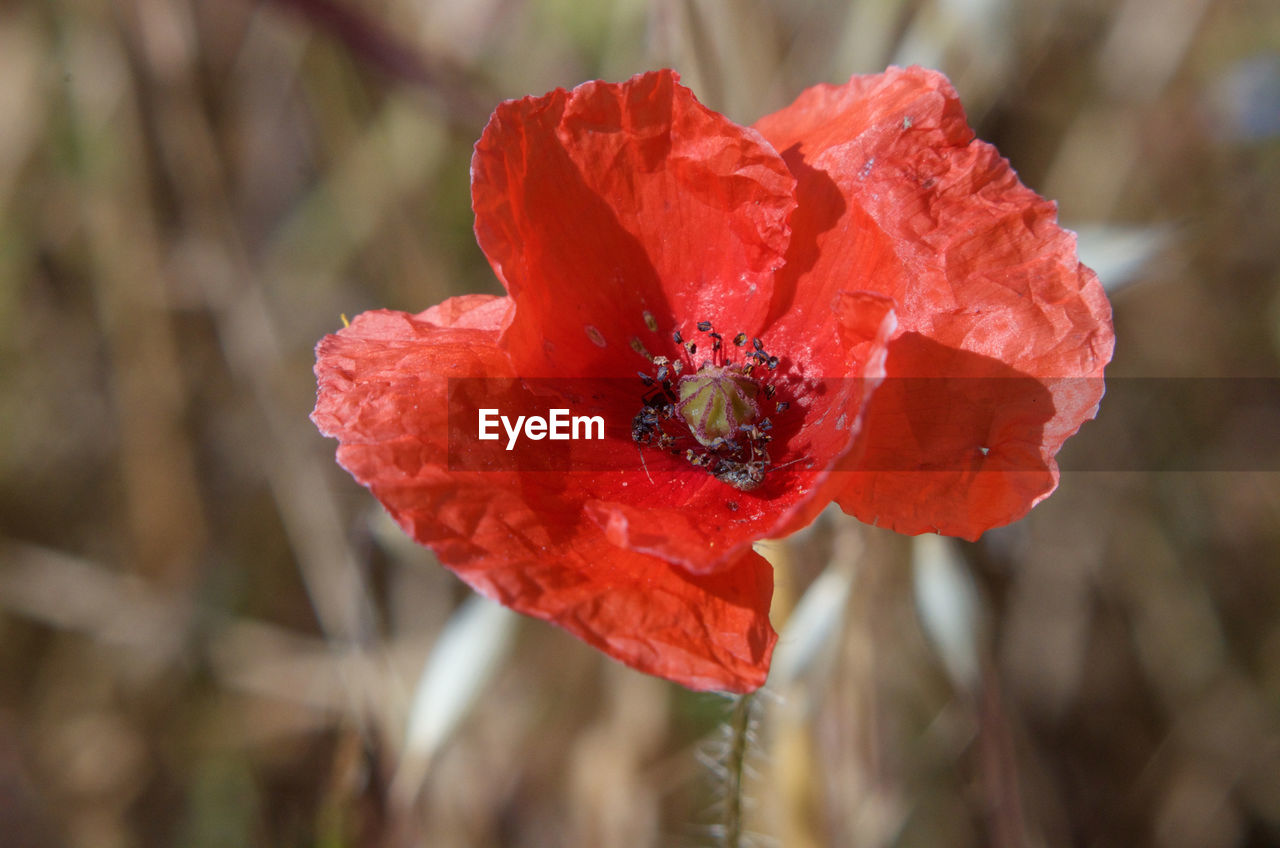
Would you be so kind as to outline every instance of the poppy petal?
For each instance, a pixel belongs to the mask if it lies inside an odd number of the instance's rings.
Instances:
[[[324,434],[339,439],[338,462],[375,495],[395,520],[473,588],[516,610],[554,623],[622,662],[695,689],[749,691],[763,684],[776,635],[767,619],[772,587],[771,568],[749,549],[715,574],[698,576],[644,553],[616,548],[595,523],[583,519],[580,501],[564,497],[561,476],[448,469],[448,379],[511,375],[509,360],[497,341],[513,310],[509,299],[473,296],[454,299],[416,316],[386,311],[365,313],[318,345],[316,371],[320,387],[313,419]]]
[[[782,264],[789,236],[787,220],[794,207],[794,178],[773,149],[753,130],[739,126],[702,106],[670,70],[640,75],[620,84],[594,82],[500,105],[477,144],[472,166],[476,238],[519,309],[505,341],[523,376],[618,376],[634,372],[633,340],[646,346],[669,341],[674,330],[690,332],[699,320],[750,333],[759,329],[771,299],[773,271]]]
[[[819,86],[807,91],[791,106],[755,125],[780,151],[797,177],[800,208],[793,220],[792,254],[806,259],[780,285],[777,302],[811,302],[856,275],[860,286],[894,298],[902,335],[890,342],[887,380],[870,403],[864,470],[851,476],[838,502],[857,517],[907,534],[933,531],[970,538],[1020,517],[1057,485],[1055,455],[1065,439],[1095,413],[1102,391],[1101,374],[1114,346],[1110,309],[1096,276],[1077,261],[1074,236],[1056,225],[1056,207],[1021,184],[1008,164],[990,145],[974,140],[954,90],[941,74],[919,68],[891,69],[884,74],[855,77],[845,86]],[[941,396],[931,396],[915,378],[948,378]],[[971,462],[957,458],[960,445],[978,459]]]

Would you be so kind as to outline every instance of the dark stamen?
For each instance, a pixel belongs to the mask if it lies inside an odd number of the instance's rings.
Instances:
[[[781,358],[767,354],[763,340],[740,331],[731,338],[736,347],[744,347],[749,337],[753,346],[735,363],[724,351],[726,338],[712,329],[712,321],[697,321],[696,329],[710,337],[713,356],[697,361],[697,343],[685,340],[680,330],[672,330],[671,339],[683,348],[678,357],[653,356],[636,337],[631,340],[631,347],[651,362],[650,372],[636,372],[647,389],[641,409],[633,418],[631,435],[635,444],[666,452],[706,471],[719,481],[741,491],[751,491],[762,485],[768,472],[793,463],[774,466],[768,448],[775,438],[769,433],[775,427],[769,418],[757,418],[761,411],[757,403],[759,395],[774,400],[776,413],[787,411],[790,403],[775,401],[776,387],[765,379],[751,377],[756,367],[777,371]],[[723,398],[717,408],[701,396],[711,390],[712,386],[739,399]],[[721,410],[705,422],[696,416],[703,407]],[[731,512],[740,509],[739,503],[729,501]]]

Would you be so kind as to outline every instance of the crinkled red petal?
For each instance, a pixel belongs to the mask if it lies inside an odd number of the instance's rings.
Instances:
[[[385,311],[366,313],[318,345],[316,371],[320,388],[313,419],[322,432],[339,440],[338,460],[416,540],[432,548],[443,563],[474,588],[520,612],[551,621],[626,664],[696,689],[749,691],[763,684],[775,636],[767,618],[773,580],[767,562],[747,549],[713,575],[697,576],[655,557],[614,546],[601,528],[583,515],[581,501],[557,474],[449,470],[448,463],[448,378],[512,376],[514,372],[498,338],[513,317],[510,299],[475,296],[451,300],[417,316]]]
[[[1064,440],[1095,413],[1102,391],[1101,373],[1114,347],[1109,305],[1094,274],[1078,263],[1074,236],[1056,225],[1056,207],[1025,187],[990,145],[974,140],[954,90],[941,74],[917,68],[891,69],[884,74],[855,77],[847,85],[810,88],[789,107],[760,121],[756,127],[778,148],[797,177],[800,208],[792,219],[793,245],[775,296],[775,310],[824,299],[838,288],[866,288],[894,298],[902,335],[890,343],[888,378],[870,403],[861,472],[849,475],[838,502],[861,519],[907,533],[933,531],[970,538],[1021,516],[1057,485],[1055,455]],[[946,377],[931,389],[919,377]]]
[[[794,179],[772,148],[753,130],[739,126],[700,105],[672,71],[658,71],[618,84],[594,82],[500,105],[476,146],[471,169],[477,239],[518,308],[505,342],[522,376],[624,376],[646,363],[632,350],[633,339],[647,348],[667,343],[676,329],[692,334],[698,320],[757,333],[771,300],[773,271],[782,264],[789,236],[787,220],[794,207]]]

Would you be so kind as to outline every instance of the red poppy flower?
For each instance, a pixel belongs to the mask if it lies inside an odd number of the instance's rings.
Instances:
[[[946,78],[921,69],[895,70],[816,89],[751,130],[706,109],[666,71],[501,104],[476,147],[472,171],[477,238],[508,295],[457,297],[419,314],[368,312],[318,345],[316,424],[339,441],[338,460],[413,536],[470,585],[516,610],[554,622],[621,661],[696,689],[748,691],[762,685],[776,636],[768,621],[771,569],[750,545],[807,524],[833,498],[860,517],[912,533],[930,529],[969,537],[1021,515],[1057,481],[1052,455],[1097,405],[1100,371],[1110,352],[1109,312],[1096,279],[1075,260],[1073,239],[1054,224],[1053,207],[1020,185],[1005,162],[972,136]],[[475,440],[470,429],[480,407],[527,410],[541,403],[603,418],[604,439],[575,442],[564,465],[541,464],[529,453]]]

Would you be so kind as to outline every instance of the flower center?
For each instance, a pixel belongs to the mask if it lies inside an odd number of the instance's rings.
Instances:
[[[767,353],[758,337],[739,362],[733,362],[720,334],[713,331],[710,322],[702,321],[696,327],[711,340],[710,356],[696,365],[697,342],[685,341],[678,330],[671,337],[681,348],[677,359],[650,355],[637,338],[632,346],[653,365],[653,372],[638,374],[649,391],[640,412],[633,419],[632,439],[640,446],[655,447],[683,457],[693,466],[703,468],[722,482],[744,491],[759,487],[772,464],[767,446],[771,441],[772,420],[763,413],[768,404],[776,414],[788,409],[785,401],[774,402],[775,387],[753,375],[756,370],[774,372],[780,359]],[[735,348],[745,348],[747,336],[739,332],[732,340]]]
[[[760,411],[755,399],[760,389],[755,382],[741,375],[737,369],[727,366],[710,366],[693,375],[684,377],[679,381],[677,410],[688,425],[693,436],[702,446],[710,448],[721,443],[754,424],[759,419]]]

